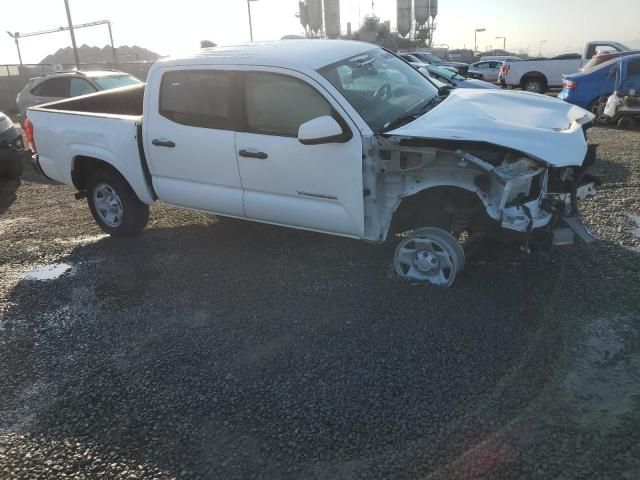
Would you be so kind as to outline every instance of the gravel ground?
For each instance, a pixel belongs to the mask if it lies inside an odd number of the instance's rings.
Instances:
[[[587,223],[600,240],[595,244],[527,256],[514,248],[487,248],[475,254],[454,289],[444,290],[398,281],[390,271],[391,247],[229,220],[156,206],[145,234],[133,239],[112,239],[99,233],[84,202],[75,201],[70,188],[45,184],[30,173],[0,218],[0,478],[141,478],[430,479],[529,478],[640,479],[640,133],[595,129],[591,135],[601,146],[598,172],[606,182],[597,198],[583,205]],[[42,282],[26,274],[35,268],[60,263],[69,267],[60,277]]]

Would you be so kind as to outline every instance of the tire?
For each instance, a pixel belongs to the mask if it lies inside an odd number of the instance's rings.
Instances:
[[[402,278],[413,281],[420,281],[442,287],[449,287],[453,285],[458,274],[463,270],[465,262],[464,250],[456,238],[447,232],[439,228],[433,227],[426,227],[414,231],[402,239],[395,250],[394,259],[394,268],[397,274]]]
[[[527,77],[522,80],[522,90],[534,93],[544,94],[547,90],[547,86],[546,82],[544,78],[538,77]]]
[[[592,101],[589,109],[596,117],[596,123],[600,125],[612,125],[617,124],[620,119],[620,115],[618,114],[613,117],[609,117],[604,114],[604,110],[607,103],[608,99],[611,94],[607,94],[597,98]]]
[[[149,216],[149,206],[141,202],[126,180],[116,171],[106,168],[101,168],[91,174],[88,181],[87,200],[92,215],[95,221],[104,232],[114,236],[122,237],[135,235],[142,231],[148,222]]]

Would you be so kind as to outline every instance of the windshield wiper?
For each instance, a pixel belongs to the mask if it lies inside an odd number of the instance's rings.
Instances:
[[[412,110],[411,112],[401,116],[385,124],[381,133],[384,133],[393,129],[416,119],[425,113],[431,108],[440,102],[445,97],[440,95],[436,95],[422,104],[418,107]]]

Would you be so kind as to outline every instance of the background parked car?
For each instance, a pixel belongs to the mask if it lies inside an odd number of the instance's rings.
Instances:
[[[550,58],[536,58],[512,62],[506,61],[501,69],[499,80],[503,87],[519,88],[536,93],[545,93],[548,89],[562,86],[564,74],[569,74],[576,72],[599,52],[606,51],[616,51],[621,52],[630,50],[629,48],[615,41],[594,41],[586,44],[582,54],[565,54]]]
[[[481,61],[470,65],[467,75],[469,78],[483,80],[489,82],[497,82],[499,77],[500,69],[503,65],[503,61],[494,60],[490,61]]]
[[[611,60],[622,57],[631,55],[640,54],[640,50],[631,50],[633,51],[617,52],[608,52],[599,54],[595,56],[579,69],[580,72],[585,72],[590,70]]]
[[[521,60],[521,58],[517,56],[484,56],[479,59],[480,62],[491,61],[498,61],[502,63],[503,62],[507,61],[512,62]]]
[[[103,71],[88,71],[84,72],[78,71],[49,74],[31,79],[17,97],[16,102],[20,114],[23,118],[27,109],[31,106],[50,102],[66,98],[73,97],[126,86],[144,83],[135,77],[129,74],[115,70],[107,70]]]
[[[623,96],[640,94],[640,54],[617,58],[585,72],[581,72],[565,76],[564,80],[563,89],[558,96],[562,100],[589,110],[596,114],[598,123],[611,124],[618,121],[618,116],[612,118],[604,115],[604,108],[609,97],[617,90]]]
[[[441,59],[436,55],[428,52],[411,52],[407,55],[414,57],[415,61],[430,65],[436,65],[442,67],[452,67],[456,69],[458,73],[462,75],[466,75],[469,67],[467,63],[445,61]]]
[[[500,87],[494,84],[484,81],[476,79],[467,78],[460,74],[440,66],[430,65],[424,65],[424,68],[428,70],[431,77],[452,87],[459,88],[491,89],[500,89]]]

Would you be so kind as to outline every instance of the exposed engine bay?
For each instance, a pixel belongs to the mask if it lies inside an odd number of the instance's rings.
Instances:
[[[595,160],[596,146],[590,146],[586,157],[581,165],[557,168],[549,166],[522,153],[505,148],[476,142],[450,142],[409,139],[397,136],[385,138],[380,136],[375,139],[375,147],[366,154],[364,162],[365,208],[365,234],[369,240],[384,241],[388,235],[424,226],[438,226],[456,235],[466,231],[473,232],[491,231],[496,234],[518,238],[527,243],[535,233],[544,233],[554,245],[573,244],[573,232],[587,242],[591,237],[580,221],[576,202],[595,195],[599,180],[585,173],[587,169]]]

